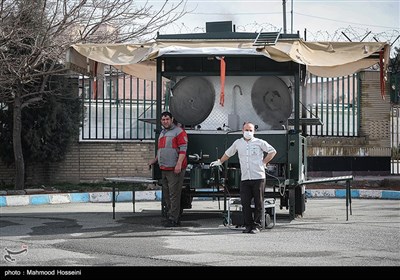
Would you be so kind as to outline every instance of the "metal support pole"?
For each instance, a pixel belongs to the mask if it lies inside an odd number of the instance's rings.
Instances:
[[[350,211],[350,215],[352,215],[352,205],[351,207],[352,201],[351,188],[350,181],[348,181],[349,187],[349,203]]]
[[[295,219],[296,215],[295,214],[295,186],[291,186],[289,190],[289,216],[291,220]]]
[[[113,215],[113,219],[115,219],[115,184],[113,184],[112,189],[112,201]]]
[[[274,205],[272,211],[273,209],[273,219],[274,223],[273,226],[277,225],[276,224],[276,208],[275,203],[276,205],[276,201],[274,198]]]
[[[348,213],[350,207],[350,215],[352,215],[351,204],[351,189],[350,180],[347,180],[346,183],[346,221],[348,221]]]
[[[227,192],[225,187],[224,190],[223,194],[224,198],[224,208],[223,213],[225,214],[227,210]]]
[[[264,230],[266,228],[265,223],[266,223],[265,214],[265,205],[264,196],[262,199],[262,204],[261,219],[262,229]]]
[[[133,190],[132,193],[132,199],[133,209],[133,213],[135,213],[135,190]]]
[[[346,187],[348,195],[348,197],[347,197],[350,210],[350,215],[352,215],[351,200],[351,187],[350,180],[347,180],[346,183]]]
[[[164,217],[168,218],[167,215],[166,206],[165,199],[165,195],[163,190],[161,188],[161,213],[162,217]]]
[[[346,221],[350,220],[349,219],[349,188],[347,186],[347,182],[346,185]]]
[[[231,200],[228,200],[228,204],[227,219],[227,225],[231,225],[232,223],[231,224],[230,210],[231,206],[230,204]]]

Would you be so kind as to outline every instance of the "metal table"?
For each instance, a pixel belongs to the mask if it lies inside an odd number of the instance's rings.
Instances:
[[[142,177],[107,177],[103,180],[108,181],[114,183],[141,183],[156,184],[157,182],[158,181],[150,178]],[[116,189],[115,184],[113,184],[112,189],[112,201],[113,215],[113,219],[115,219],[115,211],[116,193]],[[135,212],[135,190],[132,190],[132,196],[133,212]]]
[[[344,181],[346,182],[346,222],[348,219],[348,215],[349,209],[350,207],[350,215],[352,215],[351,202],[351,185],[350,183],[353,179],[353,175],[348,175],[350,176],[344,176],[332,177],[316,179],[299,182],[299,185],[307,185],[321,183],[335,182]]]

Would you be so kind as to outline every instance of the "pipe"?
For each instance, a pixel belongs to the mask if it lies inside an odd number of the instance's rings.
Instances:
[[[291,0],[291,34],[293,34],[293,0]]]
[[[232,112],[233,114],[237,114],[237,108],[236,103],[237,105],[236,96],[238,91],[240,95],[243,95],[241,87],[239,85],[235,85],[233,88],[233,95],[232,99],[233,97],[232,108]]]
[[[284,0],[282,1],[283,9],[283,30],[284,32],[282,33],[286,34],[287,33],[286,22],[286,0]]]

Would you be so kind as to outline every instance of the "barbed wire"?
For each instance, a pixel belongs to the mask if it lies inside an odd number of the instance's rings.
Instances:
[[[358,42],[362,40],[365,42],[373,42],[377,41],[382,42],[387,42],[392,45],[391,52],[391,57],[395,55],[396,51],[395,48],[400,48],[400,30],[396,29],[381,31],[373,31],[367,28],[357,27],[351,25],[339,28],[333,32],[329,32],[325,30],[320,30],[314,31],[307,29],[299,34],[303,39],[305,36],[307,41],[319,41],[348,42],[350,40],[354,42]],[[235,32],[276,32],[282,29],[281,28],[267,22],[261,23],[256,21],[243,25],[235,25]],[[179,24],[173,24],[172,28],[176,34],[193,33],[202,33],[206,32],[205,27],[198,26],[193,28],[191,28],[183,23]]]

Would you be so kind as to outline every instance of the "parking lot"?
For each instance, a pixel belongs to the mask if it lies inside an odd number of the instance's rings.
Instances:
[[[74,203],[68,204],[1,207],[1,265],[3,269],[15,266],[33,267],[40,266],[210,266],[400,266],[400,200],[354,199],[352,203],[352,214],[346,222],[345,199],[322,199],[314,198],[307,201],[305,215],[289,221],[287,210],[277,208],[277,224],[271,229],[267,229],[257,234],[243,234],[240,229],[223,225],[222,204],[217,201],[193,201],[193,209],[185,210],[182,220],[182,226],[177,228],[164,228],[161,223],[160,201],[136,202],[136,212],[132,213],[132,203],[116,203],[116,220],[112,219],[111,203]]]

